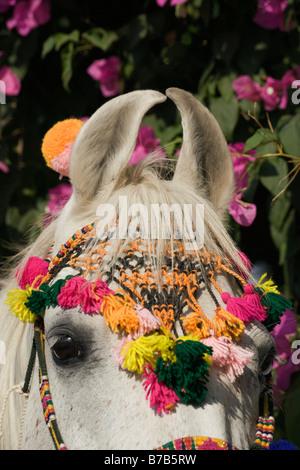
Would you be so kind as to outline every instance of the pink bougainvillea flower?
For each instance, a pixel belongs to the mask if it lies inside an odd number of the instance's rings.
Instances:
[[[151,153],[156,152],[160,156],[166,156],[165,152],[159,147],[160,139],[155,138],[154,129],[150,126],[141,126],[137,139],[137,142],[133,153],[129,163],[129,166],[136,164],[142,160]]]
[[[4,13],[5,12],[12,6],[14,6],[17,0],[0,0],[0,13]]]
[[[115,56],[110,57],[105,59],[96,60],[88,67],[87,72],[94,80],[99,81],[102,94],[106,97],[116,96],[120,91],[119,85],[120,75],[120,71],[121,63],[119,58]]]
[[[288,102],[288,90],[291,86],[294,80],[295,80],[295,76],[292,70],[288,70],[284,75],[281,80],[277,80],[271,77],[267,77],[265,85],[261,91],[261,97],[264,102],[265,109],[268,111],[271,111],[278,107],[281,109],[286,109]]]
[[[289,3],[289,0],[259,0],[258,9],[253,19],[254,22],[263,28],[272,30],[273,29],[279,29],[283,32],[285,30],[284,23],[284,13]]]
[[[14,8],[13,15],[6,23],[7,28],[10,30],[16,28],[19,34],[23,36],[27,36],[30,32],[32,30],[43,24],[47,23],[50,19],[51,15],[51,8],[49,0],[30,0],[26,1],[21,1],[16,4]]]
[[[19,79],[11,70],[8,66],[3,66],[0,70],[0,93],[4,95],[4,96],[7,95],[14,96],[18,95],[21,89],[21,83]]]
[[[252,80],[250,76],[244,75],[242,75],[235,80],[232,85],[238,99],[247,99],[253,102],[257,102],[261,100],[260,92],[261,94],[261,89],[260,85],[256,83]]]
[[[9,173],[9,168],[4,162],[0,161],[0,171],[2,171],[4,173]]]
[[[250,150],[245,154],[243,153],[245,145],[242,141],[237,143],[231,144],[228,145],[232,157],[234,173],[235,177],[235,188],[237,192],[241,191],[246,189],[248,184],[248,174],[246,171],[246,167],[249,162],[255,160],[255,150]]]
[[[278,359],[274,363],[274,369],[276,372],[276,387],[274,387],[274,394],[277,406],[280,406],[282,391],[288,390],[291,382],[291,374],[300,370],[300,364],[294,364],[292,360],[292,352],[290,341],[296,335],[297,329],[297,320],[295,314],[289,308],[283,315],[280,322],[271,333],[275,341]]]
[[[291,349],[289,339],[295,335],[297,331],[297,320],[295,315],[292,311],[288,309],[283,315],[279,324],[275,326],[275,327],[271,333],[274,339],[276,344],[277,354],[279,359],[286,359],[290,357],[291,353]]]
[[[242,197],[241,192],[234,197],[230,203],[229,208],[229,213],[238,224],[245,227],[249,227],[252,224],[256,217],[257,209],[255,204],[245,202],[241,200]]]
[[[62,183],[57,186],[53,188],[49,189],[48,194],[49,198],[46,209],[47,213],[44,222],[45,225],[48,225],[52,220],[58,216],[65,205],[68,201],[71,196],[73,191],[71,185],[66,183]]]
[[[232,157],[235,180],[235,193],[229,205],[229,213],[239,225],[247,227],[253,223],[257,212],[256,205],[243,201],[242,200],[242,192],[247,188],[248,182],[248,174],[246,170],[247,164],[256,158],[252,156],[256,153],[253,149],[246,154],[243,154],[245,144],[241,142],[237,143],[228,145]]]
[[[171,0],[170,3],[171,6],[175,6],[175,5],[187,2],[187,0]],[[157,5],[161,7],[165,6],[165,5],[167,2],[167,0],[156,0]]]
[[[263,99],[265,110],[271,111],[277,108],[284,109],[287,107],[289,97],[288,95],[288,91],[291,87],[292,83],[298,78],[300,67],[297,67],[293,70],[288,70],[280,80],[274,78],[270,76],[266,78],[264,86],[261,86],[253,81],[251,77],[245,75],[240,77],[233,82],[233,88],[239,100],[245,98],[256,103]]]

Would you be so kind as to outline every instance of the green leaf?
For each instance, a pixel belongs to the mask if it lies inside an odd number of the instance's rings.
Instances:
[[[72,77],[73,71],[73,65],[72,67],[74,52],[74,44],[70,42],[61,50],[61,56],[62,74],[61,76],[64,89],[69,92],[70,91],[69,84],[70,81]]]
[[[44,42],[43,44],[41,57],[42,57],[43,60],[49,52],[50,53],[54,48],[55,46],[55,37],[53,36],[49,36]]]
[[[112,31],[107,31],[102,28],[93,28],[83,33],[82,36],[85,39],[91,44],[96,47],[100,48],[101,50],[106,51],[110,48],[113,43],[118,40],[118,36],[116,32]]]
[[[244,153],[248,152],[249,150],[254,149],[260,145],[264,139],[265,136],[261,129],[258,129],[251,137],[246,140],[244,149]]]
[[[284,124],[279,129],[278,133],[280,141],[281,142],[286,153],[295,156],[300,156],[300,113],[289,119],[286,118],[283,120]]]
[[[230,74],[232,75],[225,76],[220,79],[217,84],[218,89],[221,95],[224,99],[226,101],[230,101],[234,95],[234,91],[232,85],[232,84],[236,77],[236,74]]]
[[[256,148],[262,144],[266,144],[274,142],[277,138],[277,135],[269,130],[270,129],[264,129],[260,128],[249,138],[246,140],[245,145],[244,151],[245,153],[252,149]]]
[[[261,166],[260,173],[260,180],[264,187],[268,189],[273,196],[277,195],[288,183],[288,178],[284,178],[288,175],[288,167],[287,162],[283,158],[279,157],[273,157],[265,160]]]
[[[80,34],[79,30],[73,30],[72,32],[67,34],[65,33],[57,33],[47,38],[43,45],[42,52],[42,58],[45,58],[46,55],[54,49],[56,50],[54,51],[59,51],[65,44],[71,42],[78,43],[80,39]]]
[[[233,100],[229,102],[226,101],[221,97],[211,99],[210,109],[212,113],[218,122],[227,140],[231,139],[239,117],[239,107],[237,103]]]
[[[280,266],[284,266],[286,262],[286,258],[289,242],[289,230],[293,221],[294,217],[294,213],[291,209],[282,226],[280,227],[274,224],[270,224],[270,231],[272,239],[279,253],[279,258],[278,263]]]
[[[291,206],[291,194],[289,191],[285,191],[282,195],[282,196],[276,199],[272,205],[270,209],[269,216],[269,221],[271,225],[275,227],[279,230],[281,230],[283,226]]]

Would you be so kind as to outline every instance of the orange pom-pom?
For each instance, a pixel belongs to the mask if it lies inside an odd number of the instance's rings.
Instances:
[[[48,166],[58,173],[62,176],[69,176],[69,159],[73,143],[81,128],[84,123],[82,120],[76,119],[66,119],[55,124],[46,134],[43,140],[42,147],[42,153]]]

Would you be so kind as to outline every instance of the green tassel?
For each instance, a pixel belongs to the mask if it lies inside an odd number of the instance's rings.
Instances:
[[[38,315],[42,315],[45,309],[46,304],[47,294],[49,287],[46,283],[44,283],[40,285],[39,290],[33,290],[27,301],[25,305],[32,313]]]
[[[61,289],[69,279],[70,279],[74,276],[70,275],[63,279],[58,279],[51,287],[46,283],[41,284],[38,290],[33,290],[27,301],[25,305],[32,313],[38,315],[42,315],[46,308],[52,306],[54,307],[59,305],[57,299]]]
[[[263,306],[267,308],[267,318],[262,322],[268,331],[272,331],[276,325],[280,323],[280,320],[284,312],[288,309],[293,309],[293,305],[292,302],[281,295],[273,292],[269,292],[261,297],[261,302]]]
[[[205,398],[207,391],[206,385],[209,376],[210,358],[212,354],[212,349],[197,341],[185,340],[177,340],[175,347],[176,362],[163,361],[162,356],[158,358],[155,371],[159,382],[162,382],[170,388],[173,389],[183,403],[196,405],[201,403]]]

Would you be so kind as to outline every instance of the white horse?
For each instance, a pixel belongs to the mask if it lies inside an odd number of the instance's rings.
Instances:
[[[58,217],[22,255],[22,267],[31,256],[46,258],[53,241],[53,257],[74,233],[97,219],[97,209],[108,203],[116,210],[118,224],[122,214],[118,213],[120,196],[125,196],[129,208],[138,203],[150,211],[153,204],[181,207],[187,205],[204,207],[204,243],[206,251],[231,260],[246,277],[247,271],[234,244],[227,233],[222,221],[234,187],[232,163],[225,139],[217,123],[209,111],[187,92],[173,88],[163,94],[152,90],[135,91],[113,99],[104,105],[84,124],[75,141],[70,158],[70,178],[73,188],[73,195]],[[123,362],[116,363],[115,352],[123,337],[110,329],[101,314],[90,315],[83,313],[80,307],[68,308],[50,305],[43,316],[45,339],[45,359],[56,419],[66,449],[155,449],[169,442],[189,436],[205,436],[235,445],[238,449],[249,449],[254,441],[259,410],[259,398],[266,385],[266,375],[270,357],[274,354],[274,343],[265,326],[258,320],[245,322],[245,329],[237,344],[251,360],[246,360],[242,371],[237,372],[233,378],[220,367],[211,364],[206,396],[202,402],[187,404],[181,400],[161,413],[150,407],[142,383],[144,379],[133,371],[124,370]],[[20,391],[19,385],[24,381],[31,349],[33,334],[33,324],[20,322],[12,315],[6,303],[7,291],[17,287],[14,268],[11,273],[2,283],[0,318],[0,339],[6,344],[6,363],[0,366],[0,410],[3,404],[0,420],[1,449],[54,449],[53,441],[45,423],[39,392],[38,366],[36,361],[27,397],[9,391]],[[141,162],[129,175],[127,169],[143,116],[153,106],[165,101],[168,97],[175,103],[181,115],[183,132],[183,144],[173,178],[163,179],[157,170],[158,162],[156,158]],[[228,292],[231,296],[240,295],[241,288],[224,269],[215,274],[219,289],[208,281],[194,294],[209,322],[213,317],[216,306],[213,299],[218,298],[219,306],[227,308],[220,298],[220,292]],[[92,271],[88,278],[93,280],[100,273],[113,271],[118,262],[118,254],[132,241],[128,235],[128,239],[115,240],[102,260],[106,267],[99,265],[99,270]],[[153,258],[153,272],[159,272],[165,260],[164,256],[166,240],[158,240]],[[78,273],[78,267],[66,263],[53,274],[53,281]],[[119,286],[117,277],[112,277],[108,286],[115,291]],[[182,335],[182,320],[175,317],[178,336]],[[77,252],[77,257],[84,256],[91,247],[79,245],[83,252]],[[99,241],[94,233],[91,245],[97,248]],[[170,270],[174,268],[171,253]],[[175,234],[171,233],[171,239],[175,244]],[[170,341],[176,339],[171,331]]]

